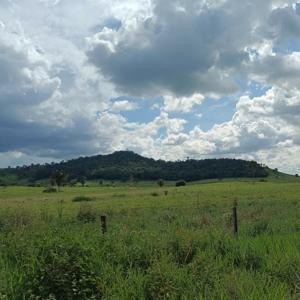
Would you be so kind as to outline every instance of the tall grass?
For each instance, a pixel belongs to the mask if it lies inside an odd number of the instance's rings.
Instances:
[[[58,194],[45,197],[39,189],[24,189],[24,196],[13,188],[0,203],[0,299],[188,299],[300,299],[300,234],[299,213],[300,205],[296,195],[300,188],[296,182],[292,185],[283,183],[279,194],[276,184],[264,183],[253,184],[232,182],[189,186],[180,189],[170,188],[168,197],[162,194],[156,197],[150,195],[159,189],[154,187],[143,188],[84,188],[88,196],[96,199],[86,204],[71,202],[77,193],[81,194],[83,189],[66,189]],[[234,238],[226,216],[231,211],[233,196],[238,199],[239,236]],[[99,217],[103,212],[108,216],[108,231],[105,235],[101,233]],[[93,216],[92,221],[86,221],[85,216]],[[115,194],[127,195],[118,199]]]

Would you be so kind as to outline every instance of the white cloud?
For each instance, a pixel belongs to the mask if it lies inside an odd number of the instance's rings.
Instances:
[[[116,112],[125,111],[136,110],[138,107],[137,103],[131,102],[127,100],[119,100],[121,101],[116,101],[112,104],[111,109],[111,111]]]
[[[200,105],[204,99],[204,96],[198,93],[188,97],[175,97],[167,95],[168,96],[164,96],[164,110],[168,112],[182,112],[184,113],[191,112],[194,106],[196,105]]]
[[[236,106],[236,112],[231,121],[216,125],[211,129],[206,132],[197,127],[185,135],[180,134],[175,137],[171,135],[166,138],[163,143],[168,146],[173,145],[180,146],[183,158],[187,156],[198,158],[227,156],[234,157],[252,157],[264,163],[268,163],[272,166],[281,166],[286,171],[294,173],[300,167],[299,160],[294,161],[295,164],[291,164],[285,161],[280,162],[280,151],[282,151],[282,157],[287,158],[290,152],[297,151],[291,157],[295,157],[300,154],[299,150],[300,114],[298,113],[300,108],[300,91],[296,89],[292,90],[282,90],[282,88],[274,87],[266,92],[263,96],[251,98],[248,96],[241,97]],[[168,150],[164,151],[172,156],[173,152]]]
[[[109,1],[81,0],[77,1],[65,0],[13,0],[0,2],[0,153],[0,162],[28,161],[30,156],[35,161],[54,158],[67,158],[85,154],[105,153],[128,148],[148,156],[169,159],[181,159],[188,156],[198,158],[228,156],[251,157],[292,172],[300,167],[298,156],[300,144],[300,98],[299,77],[300,63],[299,40],[300,18],[295,11],[295,1],[274,0],[254,1],[223,0],[215,1],[207,0],[195,1],[191,0],[163,1],[152,0]],[[229,95],[238,100],[235,113],[230,121],[216,124],[209,131],[203,131],[199,125],[187,131],[189,120],[182,117],[173,118],[171,113],[186,113],[198,115],[194,106],[203,104],[204,96],[217,99]],[[161,113],[150,121],[131,122],[122,117],[121,112],[139,108],[139,101],[117,100],[120,96],[131,96],[135,95],[159,99],[150,106]],[[249,98],[250,91],[240,89],[240,81],[247,82],[254,81],[270,89],[260,97]],[[203,120],[206,111],[201,111]]]

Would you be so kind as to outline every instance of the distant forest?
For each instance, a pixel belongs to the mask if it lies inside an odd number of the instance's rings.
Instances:
[[[248,161],[236,159],[211,159],[199,160],[189,159],[185,161],[169,161],[157,160],[143,157],[131,151],[121,151],[106,155],[100,155],[89,157],[82,157],[58,163],[34,164],[27,166],[12,168],[0,169],[0,184],[6,180],[18,182],[36,182],[49,179],[54,172],[60,171],[67,175],[68,181],[81,180],[113,180],[119,180],[123,181],[132,180],[156,180],[160,179],[174,181],[178,180],[193,181],[207,179],[239,178],[248,177],[264,177],[268,176],[268,169],[265,167],[253,161]]]

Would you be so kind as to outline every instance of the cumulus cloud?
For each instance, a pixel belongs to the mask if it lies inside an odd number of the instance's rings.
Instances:
[[[104,109],[109,106],[108,95],[113,95],[112,89],[96,72],[92,67],[85,64],[85,56],[84,51],[78,49],[71,40],[65,40],[58,36],[54,35],[53,39],[46,36],[47,31],[42,36],[39,27],[35,34],[41,35],[41,39],[35,39],[29,34],[36,29],[34,23],[29,26],[27,17],[23,23],[21,14],[26,14],[27,6],[18,13],[21,4],[17,2],[10,5],[6,4],[5,8],[10,8],[11,20],[5,10],[0,10],[0,17],[6,17],[5,26],[0,27],[0,66],[1,70],[0,79],[0,151],[9,153],[13,151],[19,151],[28,155],[58,158],[75,156],[84,153],[93,154],[98,152],[97,140],[96,111],[100,109]],[[52,27],[48,24],[40,23],[49,30]],[[60,4],[44,1],[44,5]],[[14,20],[12,16],[18,16],[21,20]],[[28,5],[34,5],[29,0]],[[39,9],[41,4],[37,4]],[[52,51],[56,46],[56,51]]]
[[[153,10],[151,15],[141,14],[133,20],[123,20],[122,27],[117,30],[105,28],[89,39],[90,47],[88,54],[91,61],[116,84],[120,91],[143,96],[170,92],[180,95],[190,96],[196,92],[217,97],[235,92],[239,89],[235,80],[236,76],[243,75],[248,67],[250,58],[247,48],[264,41],[271,41],[278,44],[288,34],[293,38],[297,33],[299,19],[290,1],[271,1],[219,1],[215,5],[209,1],[153,1]],[[294,18],[287,22],[288,17]]]
[[[185,113],[187,112],[191,112],[195,104],[196,105],[200,105],[204,99],[204,96],[200,94],[194,94],[190,97],[173,97],[168,95],[164,97],[164,110],[170,112],[181,112]]]
[[[169,135],[162,143],[168,146],[173,145],[173,151],[164,151],[170,155],[177,155],[174,153],[181,153],[194,158],[207,157],[221,157],[225,156],[232,157],[240,157],[256,159],[262,162],[269,162],[272,166],[281,165],[288,171],[293,170],[288,163],[280,163],[280,151],[285,154],[281,157],[287,157],[287,153],[291,153],[291,149],[299,151],[299,135],[300,119],[299,115],[300,101],[300,93],[298,89],[290,90],[283,90],[277,87],[269,89],[263,96],[250,98],[249,96],[244,96],[240,98],[236,106],[236,112],[231,121],[217,125],[205,132],[198,127],[195,128],[187,134],[180,134],[175,136]]]
[[[171,92],[181,95],[191,95],[198,91],[208,94],[221,95],[237,91],[236,83],[228,76],[229,69],[234,67],[239,68],[243,61],[247,59],[247,55],[243,50],[243,43],[237,49],[233,43],[226,47],[228,37],[226,38],[226,28],[228,33],[233,26],[231,19],[232,15],[227,14],[216,8],[196,12],[190,3],[181,2],[183,10],[178,9],[178,3],[171,1],[158,1],[153,3],[154,9],[151,15],[140,15],[133,20],[124,20],[120,29],[116,30],[105,28],[89,39],[90,47],[88,54],[90,61],[94,64],[114,82],[119,90],[126,93],[145,96]]]
[[[131,102],[127,100],[121,100],[119,101],[115,101],[112,105],[111,110],[115,112],[125,111],[136,110],[138,107],[137,103]]]
[[[26,161],[31,158],[35,161],[66,158],[99,153],[105,153],[128,148],[150,157],[170,159],[217,157],[225,156],[251,158],[294,172],[300,165],[297,155],[300,149],[300,96],[299,79],[300,61],[299,46],[300,18],[296,9],[296,1],[288,0],[213,0],[165,0],[96,1],[46,0],[3,0],[0,4],[0,164]],[[226,97],[236,104],[235,111],[229,121],[219,122],[206,131],[198,124],[189,125],[192,117],[202,116],[201,120],[205,120],[204,100],[213,101]],[[149,106],[153,108],[150,121],[143,120],[146,99],[140,102],[136,97],[151,98]],[[251,85],[255,81],[265,92],[252,97]],[[136,115],[135,121],[125,118],[126,110]],[[292,163],[287,163],[289,156]]]

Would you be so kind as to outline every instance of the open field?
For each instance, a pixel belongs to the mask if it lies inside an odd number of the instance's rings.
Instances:
[[[43,193],[43,188],[17,187],[0,188],[0,299],[273,299],[300,299],[300,181],[295,178],[280,180],[273,179],[269,182],[235,181],[226,181],[191,184],[185,187],[176,188],[168,184],[161,188],[153,184],[130,186],[101,187],[92,184],[88,187],[63,187],[61,192],[49,194]],[[235,238],[232,232],[231,211],[235,200],[238,204],[239,235]],[[108,233],[101,234],[99,216],[106,213],[108,222]],[[77,202],[71,201],[78,196],[90,197]]]

